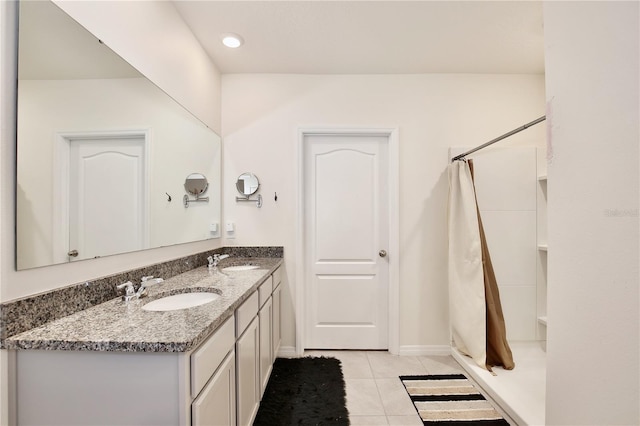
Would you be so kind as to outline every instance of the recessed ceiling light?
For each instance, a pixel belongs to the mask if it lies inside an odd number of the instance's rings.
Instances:
[[[222,38],[222,43],[226,46],[230,48],[237,48],[241,46],[244,42],[244,41],[241,36],[231,33],[226,33],[228,34],[224,34],[220,37]]]

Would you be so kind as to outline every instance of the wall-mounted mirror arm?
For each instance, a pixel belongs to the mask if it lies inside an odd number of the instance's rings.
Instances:
[[[239,202],[245,202],[249,201],[251,202],[255,202],[258,208],[262,207],[262,195],[258,194],[256,199],[253,199],[248,196],[242,197],[236,196],[236,201]]]
[[[185,194],[183,198],[183,203],[186,209],[187,208],[189,207],[189,203],[194,202],[209,202],[209,197],[202,197],[196,196],[196,198],[192,199],[191,200],[187,194]]]

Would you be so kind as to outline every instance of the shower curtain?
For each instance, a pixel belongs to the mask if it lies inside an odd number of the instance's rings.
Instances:
[[[481,367],[491,370],[491,366],[501,365],[506,369],[514,369],[514,364],[512,354],[506,338],[506,330],[497,283],[487,246],[477,203],[473,178],[473,161],[454,161],[449,167],[449,203],[448,207],[449,253],[448,267],[451,332],[454,346],[461,352],[469,356]]]

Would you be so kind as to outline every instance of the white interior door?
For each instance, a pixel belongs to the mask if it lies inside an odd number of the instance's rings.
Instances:
[[[304,139],[305,267],[307,274],[305,286],[305,349],[388,349],[388,297],[389,275],[386,254],[389,239],[388,224],[388,137],[351,134],[333,135],[306,135]]]
[[[144,136],[109,138],[78,138],[70,141],[69,178],[69,254],[69,260],[79,260],[138,250],[145,248],[146,220],[145,183],[145,143]]]

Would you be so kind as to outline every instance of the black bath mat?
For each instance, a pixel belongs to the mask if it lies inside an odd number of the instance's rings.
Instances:
[[[345,384],[342,373],[340,361],[334,358],[316,357],[286,359],[282,358],[277,358],[253,425],[273,426],[282,425],[349,425],[348,412],[346,406]]]
[[[430,426],[509,426],[509,423],[505,420],[464,375],[459,374],[442,375],[399,376],[424,424]]]

